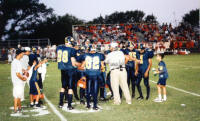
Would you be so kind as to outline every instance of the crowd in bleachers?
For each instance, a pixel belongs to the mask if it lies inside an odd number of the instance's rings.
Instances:
[[[158,45],[165,47],[165,46],[170,44],[170,46],[166,46],[172,49],[185,48],[189,48],[187,49],[193,48],[198,45],[198,41],[200,40],[199,33],[198,31],[195,31],[191,25],[186,23],[180,25],[176,27],[174,27],[170,24],[164,24],[160,25],[156,24],[138,23],[139,24],[134,23],[132,24],[113,24],[91,25],[75,26],[74,29],[74,36],[76,40],[80,43],[81,43],[88,39],[91,40],[96,43],[105,43],[103,44],[109,43],[112,41],[119,41],[117,42],[125,41],[142,42],[146,42],[159,43]],[[154,49],[158,48],[158,46],[155,46]],[[169,42],[169,44],[165,44],[165,42]]]

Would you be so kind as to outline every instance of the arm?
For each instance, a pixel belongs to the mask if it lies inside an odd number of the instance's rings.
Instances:
[[[23,81],[26,81],[27,79],[27,78],[22,76],[20,73],[16,73],[17,77]]]
[[[128,55],[125,55],[125,64],[127,64],[130,58]]]
[[[149,64],[147,69],[144,75],[146,77],[148,77],[149,71],[151,69],[152,65],[152,59],[150,59],[152,58],[148,59]]]

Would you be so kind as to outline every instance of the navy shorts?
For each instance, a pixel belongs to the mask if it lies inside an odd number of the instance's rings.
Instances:
[[[166,80],[168,79],[164,78],[159,78],[158,83],[157,81],[157,85],[161,85],[165,86],[166,84]]]
[[[39,91],[38,93],[38,89],[37,89],[34,81],[31,81],[30,84],[30,94],[34,95],[38,95]]]
[[[69,69],[71,70],[61,70],[61,78],[62,88],[67,89],[65,88],[72,89],[72,86],[74,78],[73,79],[75,72],[75,70],[73,69]]]

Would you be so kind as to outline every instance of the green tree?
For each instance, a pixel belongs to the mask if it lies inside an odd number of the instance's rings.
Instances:
[[[19,35],[28,34],[32,33],[34,31],[33,26],[34,26],[38,24],[44,20],[49,16],[50,16],[53,10],[51,8],[47,8],[44,4],[39,2],[39,0],[0,0],[0,37],[1,39],[4,35],[5,36],[8,38],[13,38],[19,36]]]
[[[183,16],[183,18],[182,22],[187,22],[191,24],[193,26],[199,26],[199,9],[195,9],[197,10],[192,10],[188,13]]]
[[[146,16],[144,21],[147,23],[158,23],[157,20],[157,18],[152,14],[153,15],[148,15]]]

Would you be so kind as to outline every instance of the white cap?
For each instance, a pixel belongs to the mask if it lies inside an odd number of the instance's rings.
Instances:
[[[114,42],[112,42],[111,45],[111,47],[116,48],[118,45],[118,43]]]
[[[30,48],[29,47],[25,47],[24,50],[26,51],[30,51]]]

